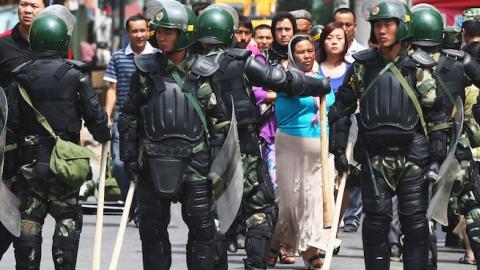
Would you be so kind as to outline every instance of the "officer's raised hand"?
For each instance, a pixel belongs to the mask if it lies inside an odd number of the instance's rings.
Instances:
[[[346,156],[345,152],[339,152],[335,154],[335,158],[334,161],[335,167],[339,174],[343,174],[348,172],[349,167],[348,160]]]

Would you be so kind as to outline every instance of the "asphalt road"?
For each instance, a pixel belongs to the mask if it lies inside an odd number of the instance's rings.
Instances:
[[[360,232],[354,233],[343,233],[341,236],[343,240],[339,256],[334,257],[332,269],[339,270],[350,270],[365,269],[363,262],[363,255]],[[173,263],[171,269],[176,270],[186,270],[185,255],[185,247],[187,236],[187,229],[182,220],[179,204],[173,206],[171,226],[170,224],[169,230],[172,247]],[[142,269],[142,262],[141,245],[137,228],[133,224],[129,224],[127,228],[118,269]],[[78,258],[77,269],[82,270],[91,269],[92,254],[96,219],[95,215],[84,215],[84,223]],[[104,221],[101,263],[101,269],[107,269],[111,256],[120,219],[120,215],[106,215]],[[439,270],[454,270],[475,269],[474,266],[457,264],[457,260],[464,254],[461,249],[444,248],[443,235],[439,235]],[[49,217],[45,223],[43,233],[43,248],[41,269],[54,269],[51,254],[52,235],[54,227],[54,220]],[[234,254],[229,254],[229,269],[244,269],[242,260],[245,256],[243,249]],[[16,268],[12,246],[0,262],[0,270],[11,270]],[[293,265],[287,265],[277,264],[276,269],[304,269],[302,259],[297,257],[297,263]],[[397,262],[392,262],[391,269],[396,270],[403,269],[402,264]]]

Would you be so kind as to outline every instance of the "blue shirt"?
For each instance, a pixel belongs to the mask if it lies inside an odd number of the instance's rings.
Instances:
[[[342,85],[345,78],[347,72],[351,65],[352,64],[346,63],[346,67],[345,72],[342,76],[333,78],[329,78],[329,81],[333,91],[335,94],[338,90],[339,86],[341,86]],[[325,76],[322,69],[320,65],[319,66],[319,73],[322,77],[326,77]]]
[[[276,109],[275,112],[278,128],[282,132],[292,136],[298,136],[308,138],[320,138],[320,120],[315,126],[312,121],[319,109],[315,103],[314,97],[290,97],[283,93],[277,93],[277,96],[275,105]],[[333,91],[327,95],[327,112],[335,100],[335,95]],[[318,75],[321,79],[323,76]],[[328,125],[327,130],[328,132]]]
[[[130,79],[132,75],[135,70],[134,57],[135,54],[131,47],[129,43],[125,49],[121,49],[113,53],[113,54],[104,75],[104,80],[112,83],[116,83],[116,105],[121,107],[126,99],[129,89],[130,83]],[[154,48],[147,42],[146,46],[144,50],[141,54],[154,53]]]

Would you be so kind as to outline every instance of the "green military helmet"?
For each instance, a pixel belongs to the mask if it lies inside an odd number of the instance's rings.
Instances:
[[[185,45],[185,47],[179,48],[177,49],[182,49],[191,46],[195,41],[195,30],[197,22],[197,17],[190,7],[186,6],[184,6],[188,16],[188,23],[187,32],[184,34],[180,35],[180,38],[179,43]]]
[[[175,47],[176,50],[181,50],[189,46],[188,38],[187,36],[189,24],[189,16],[184,6],[180,2],[168,0],[163,0],[157,4],[158,9],[155,13],[154,19],[149,22],[149,28],[155,30],[161,28],[175,29],[179,30],[179,35]]]
[[[196,32],[196,39],[201,42],[207,44],[223,44],[229,47],[232,45],[233,39],[235,32],[238,27],[238,14],[233,9],[229,9],[227,5],[214,4],[206,8],[198,18]]]
[[[480,22],[480,7],[475,7],[477,8],[472,8],[464,10],[462,20],[463,18],[463,22],[470,21]]]
[[[412,36],[412,14],[406,5],[398,1],[391,1],[385,1],[378,3],[378,5],[373,6],[369,12],[368,21],[372,23],[377,20],[384,19],[394,18],[398,19],[399,23],[399,27],[396,34],[396,38],[400,41],[408,39]]]
[[[75,19],[68,9],[61,5],[51,5],[43,10],[41,13],[37,15],[32,24],[29,38],[32,51],[54,51],[66,55],[68,51],[69,43],[74,27]]]
[[[312,27],[310,35],[311,35],[312,41],[316,42],[319,41],[320,37],[321,34],[324,28],[323,25],[316,25]]]
[[[461,49],[462,41],[462,31],[458,27],[452,26],[448,26],[444,28],[444,34],[443,38],[442,47],[444,49],[454,49],[459,50]]]
[[[437,46],[441,44],[443,39],[443,35],[444,23],[443,18],[439,11],[432,6],[423,4],[414,6],[412,9],[413,19],[412,27],[413,29],[413,38],[412,43],[416,45],[429,47],[433,46]]]

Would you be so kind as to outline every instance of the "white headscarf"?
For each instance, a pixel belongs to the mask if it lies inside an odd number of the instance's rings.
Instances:
[[[314,60],[314,63],[311,71],[306,72],[300,69],[295,61],[295,59],[293,55],[292,45],[292,41],[299,38],[307,38],[311,41],[310,37],[308,35],[302,34],[298,34],[294,36],[293,36],[288,45],[288,68],[296,69],[296,70],[309,74],[313,73],[317,74],[319,69],[318,63]],[[313,43],[312,41],[312,45],[314,45]]]

